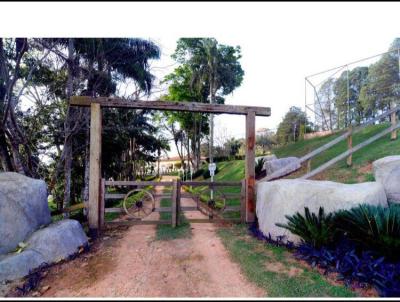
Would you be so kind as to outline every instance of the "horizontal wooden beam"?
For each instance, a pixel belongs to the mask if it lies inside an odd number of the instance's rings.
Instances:
[[[94,98],[83,96],[73,96],[70,100],[70,105],[77,106],[89,106],[93,103],[99,103],[103,107],[113,107],[122,108],[143,109],[164,110],[175,111],[184,111],[208,113],[225,114],[247,115],[250,112],[255,112],[255,115],[260,116],[271,116],[271,109],[268,107],[242,106],[219,104],[213,104],[193,102],[162,101],[158,100],[154,101],[131,101],[119,98],[112,98],[104,97]]]
[[[185,182],[181,182],[181,186],[202,186],[217,187],[236,186],[241,186],[241,182],[239,181],[219,181],[215,182],[205,181],[183,181]]]
[[[126,211],[122,208],[105,208],[105,213],[123,213]]]
[[[173,182],[171,181],[125,181],[105,181],[105,185],[108,186],[136,186],[140,187],[147,186],[172,186]]]
[[[203,219],[199,218],[200,219],[194,218],[192,219],[186,219],[187,222],[192,223],[219,223],[234,222],[238,223],[242,221],[241,220],[237,218],[232,218],[214,219],[206,219],[208,218]]]
[[[104,224],[108,225],[123,226],[143,225],[159,225],[164,224],[162,225],[169,224],[172,222],[169,220],[126,220],[124,221],[108,221]]]

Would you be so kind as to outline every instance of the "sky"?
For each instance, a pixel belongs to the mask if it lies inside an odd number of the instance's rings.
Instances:
[[[0,11],[9,10],[18,12],[19,20],[27,20],[21,25],[14,22],[14,14],[2,14],[0,26],[0,36],[17,36],[46,37],[63,36],[88,37],[140,37],[153,40],[162,48],[162,56],[160,60],[151,64],[156,75],[160,77],[174,69],[174,61],[170,58],[180,37],[215,37],[219,43],[235,46],[239,45],[242,50],[241,64],[245,73],[242,85],[226,98],[226,104],[239,105],[266,106],[271,108],[271,117],[256,117],[256,128],[266,128],[275,129],[291,106],[298,106],[304,109],[305,89],[305,76],[330,68],[386,51],[395,37],[400,37],[400,25],[399,21],[400,3],[392,2],[318,2],[249,2],[205,2],[181,3],[183,2],[97,3],[9,3],[0,4]],[[244,137],[244,116],[221,115],[216,118],[216,132],[226,132],[231,136]],[[14,24],[11,32],[2,32],[11,28],[5,24]],[[32,19],[31,23],[26,21]]]

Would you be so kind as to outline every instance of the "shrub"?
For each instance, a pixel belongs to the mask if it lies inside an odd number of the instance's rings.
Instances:
[[[192,178],[194,179],[202,175],[203,175],[204,171],[205,170],[201,168],[199,169],[193,173]]]
[[[344,281],[346,285],[350,285],[352,282],[357,281],[359,285],[370,284],[377,289],[380,296],[389,297],[398,297],[400,294],[400,263],[392,263],[388,262],[382,257],[378,257],[374,252],[368,251],[364,251],[357,253],[355,244],[345,239],[337,242],[336,247],[330,249],[325,247],[317,248],[305,243],[298,247],[295,254],[297,258],[304,260],[313,266],[317,266],[325,270],[325,274],[329,272],[338,272],[338,279]]]
[[[310,244],[314,247],[318,248],[322,246],[330,246],[334,241],[336,233],[334,221],[334,217],[332,213],[326,215],[322,206],[319,209],[318,215],[315,215],[315,213],[310,213],[309,207],[305,207],[305,212],[304,216],[298,212],[294,216],[285,215],[289,223],[285,224],[277,223],[276,225],[280,227],[284,228],[288,230],[294,234],[299,236],[305,242]]]
[[[261,158],[257,160],[255,166],[255,171],[256,179],[260,174],[261,176],[263,165],[264,167],[265,158]]]
[[[344,210],[337,212],[335,219],[336,221],[337,229],[345,233],[349,239],[357,243],[364,248],[376,251],[380,254],[383,255],[392,260],[396,259],[400,259],[400,207],[397,205],[391,205],[387,207],[367,205],[362,205],[348,210]]]

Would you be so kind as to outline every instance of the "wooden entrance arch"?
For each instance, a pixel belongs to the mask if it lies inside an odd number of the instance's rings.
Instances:
[[[246,120],[245,126],[246,130],[245,176],[245,199],[246,205],[245,222],[253,222],[255,218],[255,116],[271,116],[271,111],[269,107],[240,106],[217,104],[210,104],[190,102],[152,101],[129,101],[124,99],[103,97],[95,98],[80,96],[75,96],[70,99],[70,106],[85,106],[91,108],[90,132],[90,164],[89,187],[89,199],[88,212],[89,228],[92,234],[97,234],[100,227],[99,221],[99,207],[101,191],[101,160],[102,120],[101,107],[163,110],[223,114],[246,115]]]

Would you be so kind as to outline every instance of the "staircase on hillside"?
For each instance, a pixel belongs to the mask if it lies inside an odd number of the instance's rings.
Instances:
[[[353,153],[368,145],[391,132],[391,139],[396,139],[397,135],[397,129],[400,128],[400,122],[397,122],[396,114],[400,109],[400,105],[389,110],[361,125],[354,128],[350,126],[347,131],[343,134],[322,146],[310,152],[299,159],[301,165],[306,162],[307,166],[307,173],[300,177],[302,179],[307,179],[325,170],[339,161],[343,159],[347,158],[347,163],[351,166],[351,157]],[[370,125],[390,115],[391,117],[391,126],[388,128],[372,136],[363,142],[353,147],[352,144],[352,135],[360,131],[369,125]],[[311,171],[311,159],[321,153],[347,138],[348,150],[338,155],[315,169]],[[279,179],[289,175],[300,169],[299,168],[295,169],[294,164],[286,166],[259,180],[256,182],[269,181]]]

